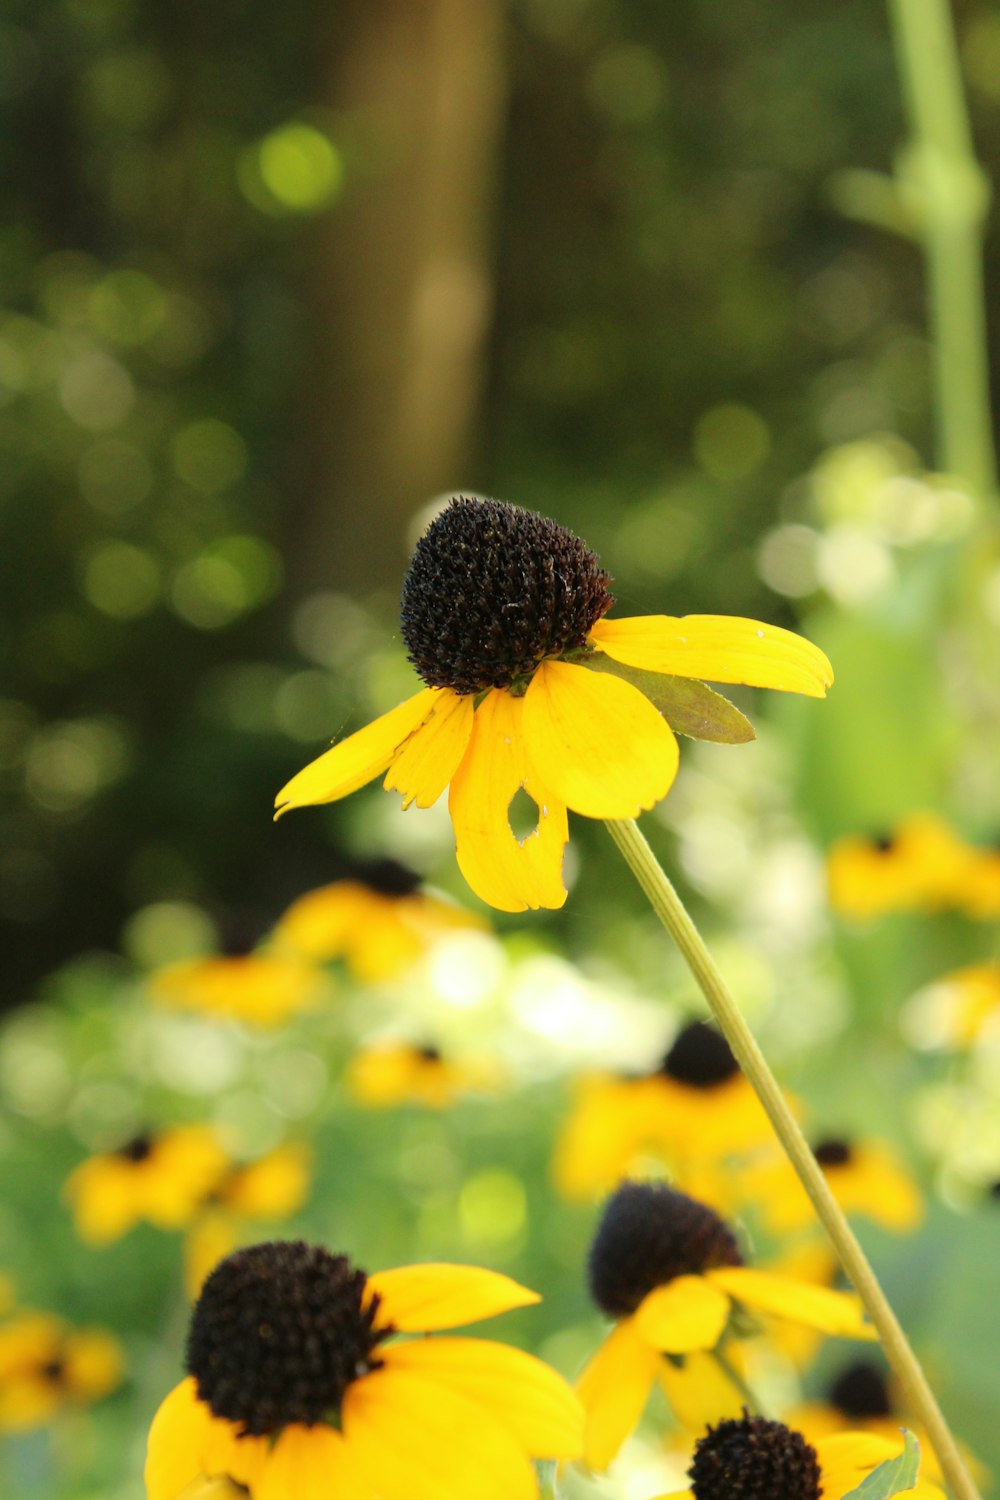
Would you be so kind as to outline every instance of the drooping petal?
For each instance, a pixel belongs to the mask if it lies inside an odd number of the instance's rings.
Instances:
[[[485,901],[500,910],[515,912],[531,908],[559,908],[567,899],[562,879],[562,855],[569,835],[566,808],[529,768],[525,752],[522,721],[524,702],[501,690],[490,691],[475,713],[472,735],[462,762],[452,781],[449,805],[456,837],[458,865],[471,888]],[[538,810],[538,826],[522,840],[515,835],[509,823],[509,806],[521,787],[530,795]]]
[[[399,1268],[371,1274],[367,1279],[366,1296],[377,1294],[381,1299],[375,1326],[383,1327],[390,1323],[400,1332],[427,1332],[456,1327],[496,1316],[505,1311],[541,1302],[539,1295],[500,1273],[472,1266],[433,1263]]]
[[[590,639],[603,652],[625,664],[661,673],[727,683],[738,683],[822,697],[833,681],[833,670],[825,654],[812,643],[786,629],[739,617],[700,615],[677,617],[657,615],[600,621],[592,629]]]
[[[437,689],[425,688],[406,701],[339,742],[304,768],[285,785],[275,798],[276,817],[293,808],[335,801],[358,789],[385,770],[402,743],[429,718],[439,694]]]
[[[656,1288],[644,1298],[635,1314],[635,1323],[639,1334],[657,1350],[677,1354],[714,1348],[728,1320],[731,1303],[725,1291],[698,1275],[684,1275]]]
[[[708,1278],[745,1306],[819,1330],[827,1334],[874,1340],[877,1336],[873,1327],[866,1322],[862,1305],[856,1294],[798,1282],[774,1273],[747,1267],[720,1267],[705,1273]]]
[[[450,782],[464,755],[472,732],[474,715],[472,695],[458,695],[445,688],[437,697],[430,717],[409,737],[395,754],[384,781],[385,791],[397,790],[402,794],[404,808],[415,802],[419,808],[431,807]]]
[[[583,1372],[577,1384],[577,1390],[585,1409],[584,1459],[590,1468],[601,1472],[608,1466],[625,1440],[638,1424],[662,1362],[661,1356],[637,1332],[634,1318],[626,1318],[617,1324]]]
[[[669,1403],[681,1425],[696,1433],[703,1432],[706,1426],[730,1418],[739,1418],[746,1403],[746,1393],[730,1377],[712,1353],[695,1351],[676,1361],[664,1357],[659,1366],[659,1380]],[[726,1361],[739,1370],[740,1355],[735,1345],[726,1350]]]
[[[284,1429],[270,1453],[253,1488],[253,1500],[347,1500],[376,1500],[371,1487],[361,1475],[342,1434],[329,1427],[320,1424],[310,1427],[291,1425]]]
[[[448,1337],[395,1344],[384,1349],[379,1356],[387,1368],[408,1369],[445,1384],[483,1406],[512,1433],[519,1445],[532,1457],[571,1460],[582,1454],[584,1414],[579,1398],[558,1374],[538,1359],[518,1349],[487,1340]]]
[[[594,818],[632,818],[665,797],[676,775],[679,757],[677,742],[667,722],[638,689],[611,674],[591,672],[584,667],[550,660],[538,668],[524,698],[524,731],[529,763],[541,779],[570,809]]]
[[[385,1367],[351,1384],[344,1398],[342,1419],[345,1438],[354,1458],[381,1500],[455,1500],[456,1496],[475,1496],[477,1500],[537,1500],[537,1486],[531,1462],[508,1431],[485,1408],[439,1381],[426,1379],[417,1371]]]

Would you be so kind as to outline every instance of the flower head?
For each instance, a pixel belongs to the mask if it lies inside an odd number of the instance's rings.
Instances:
[[[859,921],[892,912],[932,912],[963,905],[976,864],[976,854],[938,815],[927,812],[916,812],[903,819],[892,832],[871,837],[848,835],[837,840],[828,851],[827,867],[830,902],[836,912]]]
[[[457,1059],[447,1057],[435,1046],[387,1042],[366,1047],[353,1058],[346,1075],[349,1088],[359,1102],[370,1108],[391,1108],[409,1104],[431,1109],[446,1109],[465,1095],[495,1091],[501,1082],[500,1070],[485,1057]]]
[[[123,1360],[120,1345],[111,1334],[100,1328],[73,1329],[49,1313],[23,1312],[0,1324],[0,1431],[26,1430],[49,1421],[63,1406],[87,1404],[109,1394],[121,1381]]]
[[[77,1232],[83,1240],[96,1245],[112,1243],[143,1219],[165,1230],[187,1227],[232,1163],[212,1127],[190,1124],[135,1136],[114,1151],[89,1157],[70,1174],[63,1191],[72,1208]]]
[[[744,619],[709,616],[606,619],[613,601],[606,572],[584,543],[556,523],[499,501],[456,497],[434,520],[416,548],[402,593],[402,633],[412,663],[426,686],[415,696],[342,741],[290,780],[275,799],[279,814],[293,807],[338,800],[385,772],[385,789],[400,791],[405,805],[431,806],[447,787],[460,867],[473,890],[490,905],[508,911],[561,906],[566,896],[560,867],[568,833],[567,810],[602,819],[632,818],[665,796],[677,772],[678,750],[674,732],[735,743],[754,737],[741,713],[699,680],[744,683],[823,697],[833,677],[824,653],[790,632]],[[534,827],[520,835],[512,829],[508,810],[520,791],[534,804]]]
[[[300,1242],[269,1242],[234,1253],[209,1275],[193,1314],[187,1352],[188,1376],[163,1402],[150,1431],[146,1476],[148,1500],[179,1500],[203,1481],[227,1482],[252,1500],[436,1500],[443,1494],[475,1494],[489,1500],[533,1500],[538,1491],[530,1457],[575,1458],[581,1449],[581,1415],[578,1402],[562,1380],[533,1356],[485,1340],[448,1337],[397,1340],[395,1336],[447,1329],[537,1301],[536,1295],[497,1273],[459,1266],[418,1266],[368,1276],[343,1257]]]
[[[920,1191],[911,1173],[887,1143],[873,1138],[856,1139],[830,1136],[816,1143],[813,1149],[831,1191],[845,1213],[863,1215],[891,1233],[912,1233],[924,1219],[924,1205]],[[759,1203],[765,1223],[776,1235],[799,1230],[817,1223],[816,1212],[787,1159],[776,1155],[749,1167],[741,1179],[749,1202]]]
[[[589,1283],[596,1304],[617,1322],[577,1385],[587,1414],[584,1455],[592,1468],[605,1468],[640,1417],[653,1384],[658,1378],[684,1425],[696,1427],[740,1411],[741,1393],[712,1355],[748,1332],[748,1313],[761,1312],[827,1332],[859,1338],[874,1337],[856,1297],[745,1266],[736,1238],[726,1223],[706,1205],[661,1184],[627,1182],[609,1200],[594,1238],[589,1259]]]
[[[267,1027],[281,1025],[300,1012],[315,1008],[323,993],[324,978],[311,962],[296,954],[261,947],[245,952],[224,952],[178,961],[157,972],[150,981],[150,993],[158,1003],[222,1020],[236,1020],[245,1024]]]
[[[697,1443],[688,1473],[692,1483],[688,1490],[677,1492],[663,1500],[769,1500],[780,1496],[782,1500],[840,1500],[854,1490],[874,1468],[897,1454],[903,1445],[871,1434],[851,1432],[812,1442],[794,1427],[748,1414],[745,1408],[741,1416],[711,1425]],[[943,1500],[941,1490],[921,1481],[908,1493],[926,1500]]]

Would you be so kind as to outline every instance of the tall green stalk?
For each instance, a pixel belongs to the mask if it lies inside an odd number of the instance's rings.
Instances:
[[[923,248],[928,270],[928,314],[933,352],[933,375],[939,467],[965,480],[984,501],[996,493],[997,472],[991,420],[982,260],[983,231],[989,200],[989,187],[975,157],[949,0],[888,0],[911,139],[899,169],[899,188],[908,217]]]
[[[979,1500],[978,1494],[939,1405],[870,1264],[833,1194],[759,1047],[711,955],[669,879],[634,821],[607,821],[608,830],[665,929],[669,932],[700,986],[733,1053],[767,1113],[779,1141],[814,1206],[846,1272],[870,1316],[915,1417],[923,1425],[938,1458],[943,1475],[956,1500]]]

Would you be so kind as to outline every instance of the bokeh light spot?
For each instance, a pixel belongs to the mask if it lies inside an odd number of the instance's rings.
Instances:
[[[467,1179],[459,1195],[459,1217],[464,1237],[469,1244],[491,1245],[504,1244],[516,1239],[524,1228],[527,1220],[527,1201],[523,1184],[511,1173],[500,1168],[480,1172]]]
[[[313,213],[327,206],[339,193],[344,177],[343,158],[326,133],[302,122],[287,122],[273,131],[241,157],[238,172],[240,187],[248,201],[261,211],[276,215],[287,213]]]

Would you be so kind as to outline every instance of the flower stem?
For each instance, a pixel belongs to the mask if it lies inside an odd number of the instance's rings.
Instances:
[[[769,1415],[764,1409],[761,1403],[725,1352],[724,1347],[720,1345],[712,1353],[713,1357],[723,1374],[739,1393],[743,1399],[749,1411],[765,1417]]]
[[[665,929],[670,933],[700,986],[733,1053],[756,1092],[782,1146],[809,1197],[873,1323],[915,1418],[923,1425],[955,1500],[981,1500],[939,1406],[870,1264],[833,1195],[816,1160],[750,1030],[694,923],[635,821],[607,821],[608,830]]]

